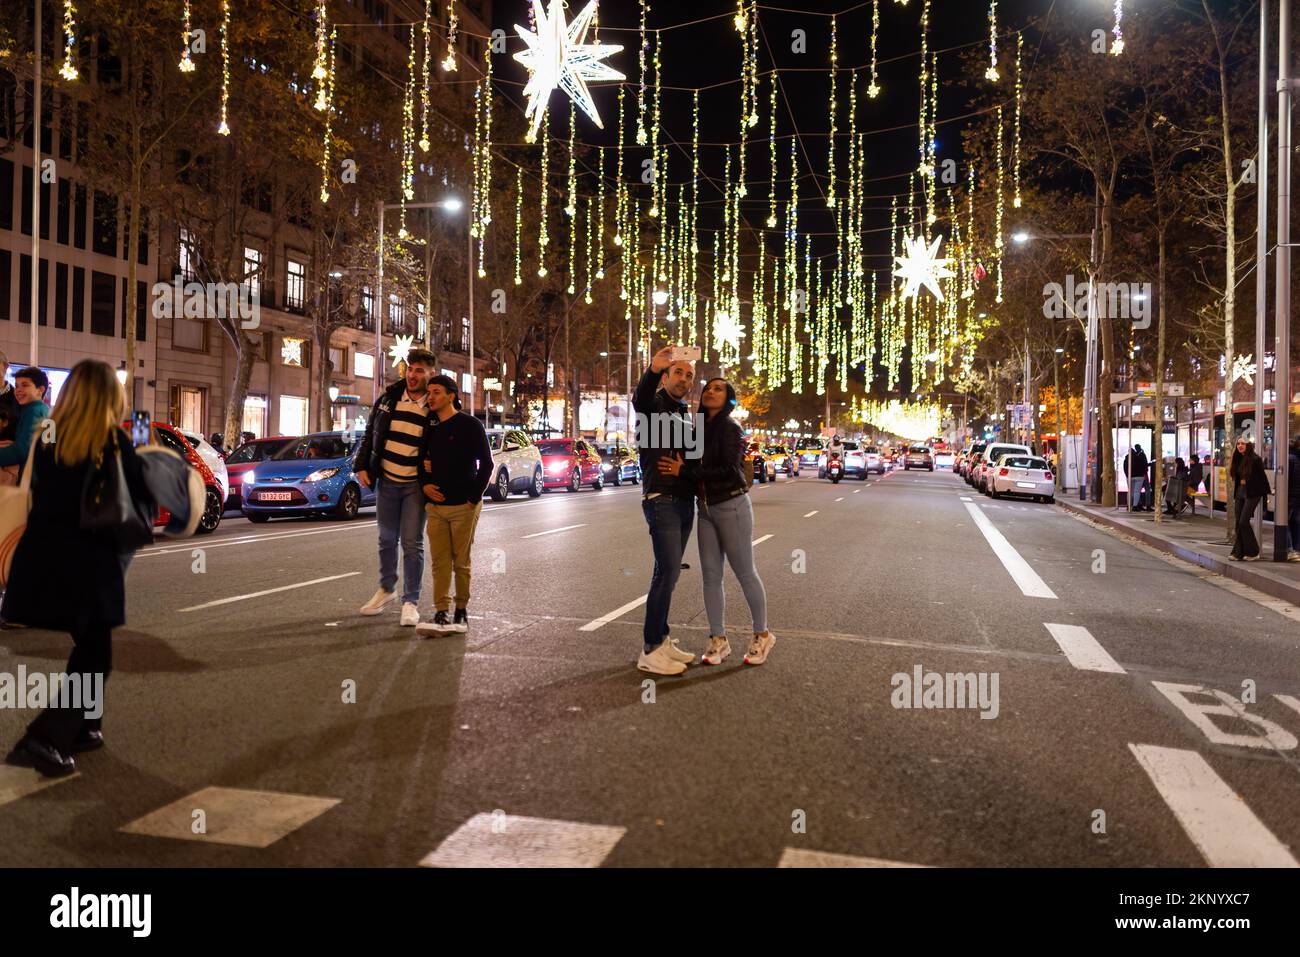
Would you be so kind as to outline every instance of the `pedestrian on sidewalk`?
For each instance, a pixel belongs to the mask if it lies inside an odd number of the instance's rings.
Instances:
[[[1201,488],[1204,482],[1204,467],[1197,453],[1191,453],[1190,458],[1190,463],[1188,467],[1187,495],[1193,517],[1195,513],[1195,495]]]
[[[699,458],[697,439],[685,399],[694,386],[695,364],[688,360],[674,361],[671,346],[656,353],[634,392],[633,405],[638,417],[638,441],[643,479],[643,514],[647,523],[654,556],[654,566],[647,597],[643,631],[643,649],[636,664],[640,670],[662,675],[680,675],[695,658],[670,637],[668,620],[673,592],[681,572],[681,561],[694,524],[695,490],[685,469],[687,455]]]
[[[432,571],[435,616],[432,622],[417,627],[418,634],[467,633],[471,580],[471,554],[477,524],[482,510],[482,499],[491,478],[493,467],[492,453],[483,424],[462,410],[457,385],[449,375],[438,375],[429,380],[428,399],[431,423],[419,456],[419,483],[424,498]],[[449,618],[454,597],[454,616]]]
[[[360,609],[361,615],[376,616],[394,599],[397,576],[397,549],[400,540],[403,563],[403,586],[400,625],[410,627],[418,625],[424,550],[423,494],[417,481],[420,450],[430,423],[428,383],[436,361],[431,353],[417,348],[407,355],[405,376],[386,389],[373,408],[355,461],[361,466],[355,474],[362,485],[375,487],[376,495],[380,576],[379,589]]]
[[[1288,561],[1300,561],[1300,435],[1291,439],[1288,452],[1288,511],[1289,549],[1287,557]]]
[[[6,620],[33,627],[70,633],[74,644],[65,669],[67,693],[79,686],[78,700],[53,702],[33,720],[5,760],[10,765],[34,768],[45,777],[61,777],[75,772],[74,754],[102,747],[102,690],[112,668],[111,630],[125,622],[124,574],[135,545],[123,552],[119,538],[106,528],[86,528],[87,490],[96,476],[106,476],[102,487],[113,497],[105,504],[156,515],[156,506],[145,481],[143,464],[128,435],[118,426],[126,412],[124,392],[111,365],[97,360],[82,360],[70,371],[53,414],[55,442],[38,434],[32,460],[31,507],[24,532],[16,547],[1,611]],[[136,533],[152,533],[152,516],[147,527],[137,526]],[[111,476],[121,474],[126,486],[118,488]]]
[[[699,506],[698,546],[705,604],[710,626],[708,647],[702,658],[704,664],[719,665],[731,652],[724,625],[725,601],[723,582],[724,558],[738,578],[749,608],[752,624],[752,638],[743,663],[756,666],[765,663],[776,637],[767,629],[765,589],[755,567],[753,548],[753,510],[749,492],[752,483],[745,470],[745,442],[742,428],[730,416],[738,401],[734,386],[724,378],[713,378],[704,385],[699,408],[703,418],[703,447],[701,459],[688,470],[696,483]]]
[[[1260,547],[1253,530],[1252,518],[1270,489],[1262,461],[1255,452],[1254,443],[1238,439],[1230,470],[1233,483],[1234,498],[1236,502],[1236,528],[1234,544],[1230,559],[1236,561],[1255,561],[1259,557]]]
[[[1147,484],[1148,460],[1140,444],[1135,444],[1130,453],[1125,456],[1124,463],[1124,473],[1128,479],[1128,500],[1132,511],[1145,511],[1145,495]]]

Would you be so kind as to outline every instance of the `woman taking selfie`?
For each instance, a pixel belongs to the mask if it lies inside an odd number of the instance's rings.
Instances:
[[[731,652],[724,625],[723,561],[730,564],[742,587],[752,619],[753,636],[744,663],[758,666],[765,662],[776,639],[766,626],[766,592],[755,568],[753,550],[753,508],[748,492],[752,480],[745,467],[745,443],[742,429],[730,416],[737,403],[735,387],[723,378],[714,378],[705,383],[699,408],[704,417],[702,457],[692,470],[699,500],[699,524],[698,541],[705,603],[710,626],[709,644],[702,661],[707,664],[720,664]]]
[[[39,430],[32,465],[32,502],[25,530],[15,550],[9,582],[0,612],[6,620],[71,634],[74,643],[65,674],[80,676],[81,700],[56,702],[73,707],[50,707],[37,716],[6,758],[8,764],[34,768],[45,776],[58,777],[75,771],[73,753],[102,747],[101,717],[88,715],[89,694],[99,694],[91,710],[102,714],[102,689],[111,669],[111,631],[124,623],[124,571],[132,551],[152,534],[153,503],[142,473],[141,457],[119,425],[124,415],[124,395],[113,369],[103,361],[83,360],[71,370],[53,413],[53,443],[45,441],[50,430]]]

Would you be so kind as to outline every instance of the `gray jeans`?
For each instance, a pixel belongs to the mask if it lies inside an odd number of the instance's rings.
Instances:
[[[724,556],[737,576],[749,607],[754,633],[767,631],[766,592],[754,566],[753,545],[753,510],[749,494],[742,494],[721,503],[708,505],[701,504],[698,515],[698,545],[702,574],[704,599],[712,635],[724,635],[725,596],[722,582]]]

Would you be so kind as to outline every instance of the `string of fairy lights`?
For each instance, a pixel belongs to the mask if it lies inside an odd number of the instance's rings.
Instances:
[[[885,281],[864,265],[868,210],[866,133],[859,129],[859,82],[868,101],[879,99],[880,0],[871,1],[868,64],[845,68],[841,63],[840,14],[829,14],[828,117],[824,175],[809,168],[793,113],[788,132],[779,119],[781,69],[760,70],[759,0],[737,0],[733,22],[739,41],[739,136],[725,150],[722,184],[702,175],[700,89],[692,89],[690,151],[663,134],[664,91],[663,67],[664,28],[650,26],[650,0],[638,0],[636,74],[629,82],[593,66],[609,52],[588,56],[589,79],[618,78],[616,148],[580,142],[576,108],[570,108],[567,136],[555,140],[546,103],[524,140],[537,148],[537,194],[526,196],[525,166],[515,160],[514,222],[494,231],[491,210],[494,160],[501,156],[493,125],[493,43],[487,43],[474,93],[470,218],[479,278],[485,278],[488,242],[507,242],[513,249],[513,283],[520,286],[530,265],[524,232],[526,206],[537,203],[536,276],[545,278],[554,252],[551,233],[552,165],[563,179],[563,288],[587,303],[613,263],[626,318],[642,320],[642,342],[707,343],[705,357],[729,366],[746,361],[764,386],[823,394],[832,383],[848,391],[853,368],[864,370],[867,387],[897,388],[905,364],[917,391],[965,373],[989,321],[974,305],[980,282],[992,277],[994,301],[1002,303],[1005,203],[1021,209],[1023,66],[1024,36],[1016,30],[1010,92],[1001,88],[997,0],[989,0],[987,81],[1006,94],[987,114],[995,139],[991,169],[968,168],[964,183],[939,182],[939,52],[929,49],[931,0],[920,0],[918,158],[905,192],[890,196],[889,254],[899,266],[894,276],[924,272],[935,282]],[[402,105],[399,240],[409,240],[405,204],[415,198],[415,150],[429,151],[432,50],[445,42],[442,70],[457,71],[460,25],[457,0],[447,0],[445,33],[434,36],[432,0],[425,0],[422,19],[410,25]],[[330,22],[327,0],[314,3],[313,107],[323,115],[319,202],[330,203],[338,25]],[[801,226],[801,182],[826,183],[822,198],[833,221],[834,250],[814,257],[812,232]],[[762,228],[747,220],[750,145],[765,120],[769,180]],[[229,136],[233,0],[220,0],[220,135]],[[884,427],[925,410],[855,399],[854,413]],[[78,78],[76,8],[64,0],[62,78]],[[181,73],[194,73],[190,1],[181,6]],[[720,227],[701,226],[702,183],[721,190]],[[584,41],[588,23],[581,23],[580,36],[537,41],[572,44],[579,52],[623,49]],[[1110,54],[1123,53],[1123,2],[1115,0]],[[689,160],[672,183],[669,157],[676,148]],[[564,26],[563,5],[552,0],[548,18]],[[539,28],[541,0],[527,11],[529,28]],[[649,150],[646,163],[627,163],[639,146]],[[574,96],[574,87],[552,77],[554,86]],[[789,139],[788,156],[782,161],[781,138]],[[582,108],[600,125],[590,101]],[[587,21],[599,32],[593,9]]]

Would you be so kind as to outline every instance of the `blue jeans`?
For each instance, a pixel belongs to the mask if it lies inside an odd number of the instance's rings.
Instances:
[[[643,640],[645,653],[651,652],[665,640],[669,632],[668,619],[673,591],[680,575],[682,557],[689,539],[694,519],[694,499],[676,498],[666,495],[660,495],[653,499],[643,500],[643,510],[651,537],[655,563],[647,598]]]
[[[725,557],[739,580],[749,608],[754,634],[767,631],[765,588],[755,569],[753,549],[753,511],[750,495],[742,494],[713,505],[700,504],[698,543],[705,605],[712,635],[724,636],[725,598],[723,583],[723,562]]]
[[[403,586],[402,603],[419,603],[423,565],[425,525],[424,520],[424,495],[416,482],[396,483],[381,476],[377,478],[377,516],[379,535],[380,584],[384,591],[394,591],[397,579],[397,547],[400,538],[403,556]]]

